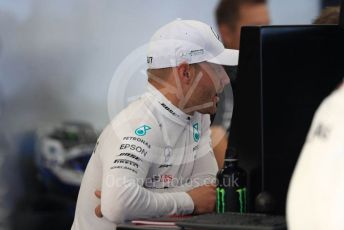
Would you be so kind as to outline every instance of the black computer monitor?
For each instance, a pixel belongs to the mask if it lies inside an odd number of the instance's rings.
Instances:
[[[241,166],[248,172],[248,210],[255,213],[255,199],[260,192],[266,191],[272,196],[275,203],[273,210],[266,209],[271,213],[284,214],[287,190],[294,167],[303,145],[314,114],[321,101],[337,87],[344,77],[344,29],[334,25],[321,26],[309,25],[305,26],[278,26],[246,27],[242,28],[238,73],[234,94],[234,107],[229,139],[229,147],[235,147],[239,156]]]

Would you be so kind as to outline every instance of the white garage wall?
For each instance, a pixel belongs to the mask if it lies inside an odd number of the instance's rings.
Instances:
[[[320,0],[269,0],[269,7],[271,15],[272,23],[277,25],[282,24],[309,24],[313,22],[315,18],[319,15],[320,11]]]

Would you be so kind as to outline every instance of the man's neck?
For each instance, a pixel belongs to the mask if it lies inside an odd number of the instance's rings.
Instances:
[[[169,102],[182,111],[187,114],[192,116],[194,112],[185,112],[185,108],[181,107],[181,99],[178,98],[178,90],[176,86],[172,86],[170,83],[166,83],[172,87],[174,88],[172,89],[165,90],[168,88],[161,84],[154,81],[149,81],[149,83],[157,89]]]

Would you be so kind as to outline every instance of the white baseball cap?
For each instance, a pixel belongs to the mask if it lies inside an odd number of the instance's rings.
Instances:
[[[199,21],[191,20],[185,20],[177,19],[160,28],[151,38],[148,48],[147,63],[149,69],[157,69],[171,67],[175,67],[184,62],[191,64],[205,61],[216,64],[234,66],[238,65],[239,50],[225,49],[218,36],[211,26]]]

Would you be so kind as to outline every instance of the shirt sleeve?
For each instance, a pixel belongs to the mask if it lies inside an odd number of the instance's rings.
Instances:
[[[101,210],[105,218],[115,223],[118,223],[135,218],[143,218],[176,214],[188,214],[193,212],[194,206],[192,199],[186,192],[179,192],[155,193],[144,188],[143,185],[149,169],[161,150],[159,146],[160,135],[158,125],[146,123],[137,125],[136,129],[129,125],[123,125],[117,128],[110,124],[104,132],[106,132],[100,140],[97,150],[99,152],[103,168],[102,187]]]
[[[342,214],[344,211],[344,197],[343,199],[344,187],[343,179],[344,173],[344,107],[344,87],[341,90],[334,93],[324,101],[316,113],[306,141],[295,168],[289,188],[287,202],[287,217],[289,229],[344,229],[344,224]]]

